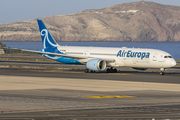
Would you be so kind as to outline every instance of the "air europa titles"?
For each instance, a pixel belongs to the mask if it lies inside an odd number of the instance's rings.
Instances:
[[[137,58],[135,57],[140,58],[141,58],[141,60],[144,58],[149,58],[150,54],[149,52],[132,52],[131,50],[127,51],[123,50],[120,50],[117,55],[117,57],[132,57]]]

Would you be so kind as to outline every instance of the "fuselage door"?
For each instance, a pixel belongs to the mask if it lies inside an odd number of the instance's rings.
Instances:
[[[157,61],[158,53],[154,53],[153,56],[152,60],[155,61]]]
[[[158,60],[159,64],[163,67],[164,61],[165,63],[164,55],[161,55]]]
[[[164,56],[162,54],[159,59],[159,62],[165,62]]]
[[[83,54],[87,56],[89,56],[89,51],[87,49]]]

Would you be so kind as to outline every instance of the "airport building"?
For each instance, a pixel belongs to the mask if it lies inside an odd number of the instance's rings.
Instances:
[[[4,54],[4,50],[2,49],[0,49],[0,54]]]

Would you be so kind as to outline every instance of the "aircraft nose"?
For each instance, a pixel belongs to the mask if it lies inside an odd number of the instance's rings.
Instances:
[[[175,60],[172,60],[171,62],[171,66],[175,66],[177,64]]]

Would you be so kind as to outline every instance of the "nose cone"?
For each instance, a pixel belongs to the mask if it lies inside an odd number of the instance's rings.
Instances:
[[[175,60],[172,60],[170,64],[171,64],[172,67],[176,65],[177,64]]]

